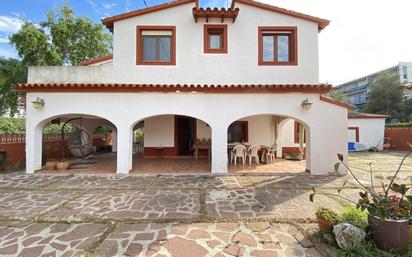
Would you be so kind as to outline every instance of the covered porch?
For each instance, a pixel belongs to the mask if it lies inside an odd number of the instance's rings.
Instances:
[[[134,174],[191,174],[210,174],[211,163],[208,159],[204,158],[197,160],[193,158],[143,158],[139,156],[134,156],[134,164],[132,169],[129,173]],[[229,166],[229,173],[246,174],[310,174],[305,171],[305,161],[291,161],[278,158],[275,163],[256,165],[248,166],[250,165],[233,165]],[[95,156],[90,160],[81,165],[76,165],[63,172],[69,174],[116,174],[116,153],[103,153]],[[36,172],[39,173],[55,173],[62,173],[59,171],[42,169]]]
[[[181,115],[158,115],[135,122],[132,135],[132,146],[133,150],[132,167],[129,172],[138,174],[151,173],[210,173],[212,161],[212,131],[208,124],[199,119]],[[295,120],[291,118],[274,115],[255,115],[243,118],[233,122],[227,129],[227,169],[229,173],[250,173],[287,174],[304,173],[308,170],[306,166],[306,145],[304,127]],[[115,173],[117,168],[116,162],[118,158],[116,142],[117,142],[116,133],[112,133],[113,138],[110,142],[110,148],[114,153],[95,153],[89,158],[69,158],[70,166],[66,173]],[[106,120],[95,117],[86,116],[80,119],[72,121],[73,125],[94,127],[98,124],[103,124]],[[235,147],[243,147],[242,156],[236,156]],[[252,152],[257,146],[258,159],[253,159]],[[40,172],[52,172],[43,167]],[[269,159],[271,150],[273,155]],[[88,129],[91,135],[92,129]]]
[[[148,94],[140,92],[116,92],[116,98],[108,94],[92,92],[83,93],[77,92],[65,92],[66,96],[72,100],[63,105],[58,94],[47,92],[34,92],[26,95],[28,103],[34,103],[38,97],[44,99],[44,108],[36,109],[30,104],[27,111],[26,136],[26,172],[32,173],[42,169],[42,131],[45,124],[59,117],[83,117],[83,125],[92,125],[85,118],[101,120],[112,126],[112,140],[116,145],[112,147],[113,154],[105,161],[116,160],[115,169],[112,164],[101,165],[101,170],[107,170],[111,167],[111,171],[120,174],[152,172],[162,173],[170,170],[174,172],[178,169],[184,172],[196,171],[217,174],[224,174],[230,172],[288,172],[295,169],[290,166],[284,166],[280,160],[286,158],[285,153],[290,152],[305,164],[301,171],[309,170],[312,175],[328,174],[332,170],[336,160],[336,153],[343,153],[346,157],[346,121],[347,109],[330,103],[316,93],[259,94],[243,93],[214,94],[197,92],[153,93]],[[229,144],[241,144],[247,149],[254,145],[266,150],[270,149],[274,151],[275,161],[251,163],[241,160],[233,164]],[[296,140],[296,130],[305,129],[306,139],[301,145],[299,132]],[[246,123],[239,131],[229,130],[233,123]],[[303,101],[309,101],[313,106],[309,111],[302,107]],[[327,139],[331,134],[340,135],[332,143]],[[282,118],[278,123],[278,136],[274,124],[276,116]],[[236,138],[232,135],[246,133],[247,138]],[[105,158],[109,155],[96,156],[95,160],[98,167],[98,158]],[[143,137],[139,134],[137,130],[143,130]],[[78,166],[75,170],[82,172]],[[87,133],[89,128],[83,128]]]

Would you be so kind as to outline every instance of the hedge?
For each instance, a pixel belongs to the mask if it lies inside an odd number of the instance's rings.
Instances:
[[[409,123],[405,123],[391,124],[386,124],[386,128],[391,128],[406,127],[412,127],[412,122],[407,122]]]

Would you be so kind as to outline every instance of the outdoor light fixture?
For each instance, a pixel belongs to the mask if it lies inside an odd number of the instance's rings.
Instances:
[[[45,103],[44,99],[43,99],[39,97],[37,97],[35,101],[31,102],[33,106],[33,108],[37,110],[41,110],[44,107]]]
[[[310,110],[313,103],[308,101],[310,100],[307,98],[306,99],[302,101],[301,105],[304,110]]]

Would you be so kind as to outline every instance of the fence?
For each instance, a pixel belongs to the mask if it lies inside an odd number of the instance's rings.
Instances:
[[[7,155],[6,163],[0,164],[0,170],[17,169],[23,169],[25,164],[25,134],[0,134],[0,152],[5,151]],[[60,144],[61,146],[61,134],[43,134],[43,158],[51,158],[56,159],[60,157],[61,151]],[[106,138],[110,144],[111,139],[110,134],[99,133],[95,133],[93,136],[93,144],[98,151],[106,142]],[[65,156],[72,157],[69,151],[67,141],[69,136],[67,133],[65,136]]]
[[[391,145],[390,150],[406,151],[410,150],[408,143],[412,144],[412,127],[386,127],[385,130],[385,137],[387,137],[391,138]]]

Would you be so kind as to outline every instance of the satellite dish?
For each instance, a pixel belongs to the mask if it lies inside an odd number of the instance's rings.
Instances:
[[[68,146],[70,153],[74,156],[79,158],[83,158],[89,156],[93,151],[93,143],[91,138],[87,132],[86,130],[76,128],[74,132],[70,134],[68,141]]]

